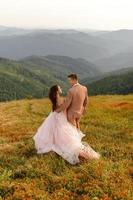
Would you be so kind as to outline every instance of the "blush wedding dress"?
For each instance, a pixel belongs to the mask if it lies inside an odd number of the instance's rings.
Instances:
[[[53,112],[51,111],[47,118],[44,121],[37,130],[36,134],[33,137],[35,144],[35,148],[37,149],[37,153],[40,154],[46,153],[50,151],[54,151],[55,152],[62,157],[71,164],[75,164],[80,162],[79,156],[85,157],[89,159],[99,159],[100,155],[99,153],[94,151],[89,145],[88,143],[84,142],[81,141],[85,134],[84,134],[73,125],[67,121],[66,113],[62,111],[62,112],[58,113],[55,111]]]

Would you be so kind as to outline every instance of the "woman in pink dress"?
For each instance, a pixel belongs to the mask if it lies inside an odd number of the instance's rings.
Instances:
[[[52,110],[48,116],[41,125],[38,129],[36,133],[33,138],[35,142],[35,146],[37,150],[37,153],[40,154],[46,153],[50,151],[54,151],[55,152],[59,155],[61,156],[70,163],[75,164],[80,162],[80,157],[82,157],[86,159],[99,159],[100,155],[99,153],[94,151],[86,142],[82,142],[82,138],[86,135],[82,133],[82,132],[69,122],[67,120],[66,111],[64,112],[57,113],[56,110],[62,103],[63,101],[61,97],[62,90],[61,90],[60,86],[56,85],[55,85],[50,88],[49,95],[52,105]]]

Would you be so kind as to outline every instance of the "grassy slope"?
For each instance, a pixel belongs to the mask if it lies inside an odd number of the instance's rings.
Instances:
[[[99,151],[102,156],[99,161],[88,161],[82,160],[80,164],[73,166],[68,163],[56,154],[52,152],[42,155],[37,155],[32,138],[40,124],[41,124],[50,111],[50,102],[46,99],[21,100],[4,103],[0,103],[0,185],[0,193],[1,199],[26,199],[30,200],[35,199],[43,199],[68,200],[72,199],[93,200],[109,200],[113,199],[118,200],[129,200],[133,199],[133,185],[132,181],[133,177],[132,159],[133,155],[133,149],[132,145],[133,139],[133,134],[131,133],[132,125],[131,121],[133,104],[133,95],[121,96],[98,96],[90,97],[90,106],[89,106],[86,114],[82,120],[81,127],[86,136],[84,140],[88,142],[96,151]]]

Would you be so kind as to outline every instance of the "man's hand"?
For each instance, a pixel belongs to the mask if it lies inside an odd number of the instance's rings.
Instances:
[[[83,112],[82,114],[85,115],[86,113],[86,107],[84,107]]]
[[[88,91],[86,87],[86,94],[85,99],[83,105],[84,109],[83,110],[83,114],[82,112],[83,115],[86,114],[86,109],[88,102]]]

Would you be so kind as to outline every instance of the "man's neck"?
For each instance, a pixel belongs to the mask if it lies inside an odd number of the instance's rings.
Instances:
[[[76,82],[72,85],[72,87],[80,83]]]

